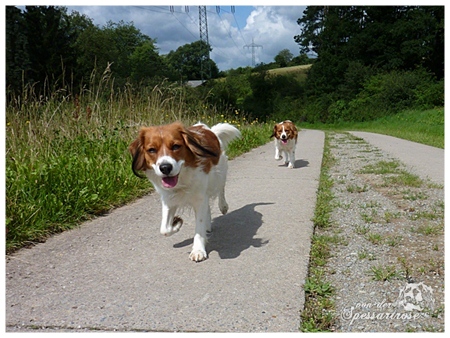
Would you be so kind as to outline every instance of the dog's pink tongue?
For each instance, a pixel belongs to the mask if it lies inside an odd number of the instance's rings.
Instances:
[[[174,176],[172,177],[163,177],[162,180],[162,185],[166,188],[172,188],[176,186],[178,181],[178,176]]]
[[[281,140],[283,144],[287,144],[288,140],[287,139],[283,139]]]

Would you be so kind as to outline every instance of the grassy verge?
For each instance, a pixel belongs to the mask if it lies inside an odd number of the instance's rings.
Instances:
[[[99,92],[106,91],[107,78],[98,90],[93,89],[76,98],[55,95],[44,102],[34,99],[13,103],[6,108],[6,248],[8,253],[24,246],[43,241],[49,236],[73,227],[83,221],[131,201],[149,192],[152,188],[148,180],[141,180],[134,176],[131,170],[131,158],[127,147],[136,136],[140,126],[168,123],[178,119],[188,125],[200,121],[210,125],[225,121],[235,124],[242,132],[243,138],[230,144],[228,152],[230,159],[269,141],[271,126],[255,122],[249,122],[237,112],[229,117],[213,108],[185,106],[182,90],[169,86],[156,87],[147,92],[137,93],[128,92],[111,95],[109,99],[101,98]]]
[[[330,216],[333,209],[333,196],[331,190],[333,182],[328,173],[334,162],[329,147],[329,131],[362,130],[389,135],[437,147],[444,148],[444,108],[424,111],[409,111],[375,121],[360,123],[343,123],[331,125],[319,125],[303,126],[308,128],[325,130],[325,143],[316,207],[313,220],[315,229],[330,229],[329,233],[333,234]],[[333,297],[334,291],[333,286],[326,280],[324,268],[330,255],[330,248],[343,240],[336,235],[318,235],[316,231],[313,236],[310,256],[309,273],[305,283],[305,308],[301,315],[301,321],[300,330],[304,332],[324,332],[332,330],[335,320]],[[365,169],[383,172],[396,169],[395,163],[380,163],[380,167],[374,168],[368,167]],[[411,179],[406,178],[410,185]]]
[[[300,330],[303,332],[325,332],[330,330],[334,323],[334,304],[331,296],[334,292],[333,287],[324,279],[324,267],[330,254],[330,246],[338,240],[337,237],[325,235],[317,235],[315,232],[312,239],[308,277],[305,282],[305,306],[301,316],[301,323]],[[332,210],[332,204],[333,196],[331,189],[333,185],[333,181],[329,175],[329,169],[333,164],[334,160],[330,152],[328,134],[326,133],[319,185],[318,189],[316,206],[313,220],[315,229],[320,228],[327,228],[331,227],[330,217]]]
[[[324,125],[311,125],[310,128],[340,131],[364,131],[378,133],[392,136],[424,144],[440,148],[444,148],[445,139],[444,134],[444,108],[443,107],[423,111],[421,110],[409,110],[393,115],[381,118],[377,120],[365,122],[342,122],[334,124]]]

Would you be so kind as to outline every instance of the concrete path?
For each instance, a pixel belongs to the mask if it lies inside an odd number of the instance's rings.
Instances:
[[[428,178],[438,184],[444,184],[444,157],[445,151],[442,149],[389,136],[374,133],[364,132],[356,132],[352,131],[351,134],[361,138],[398,159],[409,167],[411,172],[423,178],[429,177]]]
[[[6,258],[6,331],[74,331],[97,330],[105,331],[264,332],[297,332],[300,324],[300,312],[304,304],[303,284],[307,275],[311,237],[313,230],[312,222],[323,150],[324,132],[303,129],[298,137],[296,169],[287,169],[274,160],[274,148],[272,142],[230,161],[226,194],[230,209],[228,215],[220,216],[215,202],[213,208],[213,233],[207,247],[209,259],[198,264],[188,259],[194,233],[193,216],[190,212],[184,217],[185,222],[180,232],[167,239],[158,233],[161,214],[159,196],[152,194],[70,231],[58,235],[30,249],[21,250]]]

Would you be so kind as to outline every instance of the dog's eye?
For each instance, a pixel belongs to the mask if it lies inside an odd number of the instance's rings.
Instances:
[[[152,148],[154,147],[148,149],[149,154],[150,153],[156,153],[156,148]]]
[[[177,144],[174,144],[172,147],[172,151],[175,151],[181,148],[181,145]]]

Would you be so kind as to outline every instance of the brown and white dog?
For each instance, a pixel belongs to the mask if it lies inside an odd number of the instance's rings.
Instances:
[[[294,123],[289,120],[285,120],[285,121],[278,123],[274,126],[272,135],[270,137],[275,137],[275,160],[281,160],[283,157],[286,165],[290,168],[294,168],[295,162],[295,150],[297,142],[298,135],[298,131]]]
[[[141,128],[137,139],[131,143],[129,149],[133,157],[132,170],[138,177],[147,177],[161,197],[162,205],[162,218],[160,231],[164,236],[169,236],[179,231],[184,220],[175,215],[178,208],[189,206],[194,209],[196,222],[194,241],[190,259],[197,262],[207,259],[206,245],[207,235],[211,230],[210,198],[218,197],[218,206],[223,215],[228,212],[228,205],[225,198],[225,187],[228,165],[228,158],[225,153],[227,146],[232,140],[241,136],[240,131],[232,125],[225,123],[221,123],[209,128],[201,123],[188,127],[179,122],[166,125],[146,127]],[[144,171],[144,176],[139,172]]]

